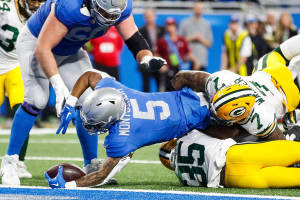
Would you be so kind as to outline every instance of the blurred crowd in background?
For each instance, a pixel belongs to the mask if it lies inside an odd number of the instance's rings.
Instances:
[[[155,91],[163,92],[166,86],[175,74],[180,70],[196,70],[209,71],[210,65],[208,61],[209,53],[209,49],[214,45],[214,40],[221,38],[223,42],[221,56],[213,59],[220,59],[220,66],[216,66],[218,70],[230,70],[245,76],[250,75],[258,60],[264,55],[271,51],[280,44],[289,38],[298,34],[298,30],[293,22],[293,18],[290,13],[283,11],[268,10],[264,13],[256,14],[247,12],[240,14],[233,14],[229,16],[228,29],[224,32],[213,33],[210,20],[204,19],[203,15],[204,10],[202,2],[195,2],[190,16],[180,21],[180,24],[174,17],[166,17],[162,26],[157,25],[157,17],[155,9],[146,9],[143,14],[144,26],[139,27],[139,30],[148,42],[154,55],[163,57],[167,61],[167,65],[163,66],[159,72],[149,72],[136,65],[136,69],[140,74],[142,82],[141,90],[145,92],[150,92],[151,79],[155,80]],[[119,67],[124,60],[121,60],[121,55],[124,48],[124,44],[116,29],[112,26],[105,36],[90,41],[84,48],[89,52],[94,68],[104,71],[120,80],[120,72]],[[37,127],[42,127],[57,126],[59,120],[56,116],[55,107],[55,94],[51,87],[48,105],[39,118],[36,124]],[[0,110],[0,128],[10,128],[12,122],[9,105],[6,99]],[[217,0],[220,1],[232,1],[230,0]],[[254,0],[250,2],[260,2]],[[295,81],[298,86],[297,78]]]

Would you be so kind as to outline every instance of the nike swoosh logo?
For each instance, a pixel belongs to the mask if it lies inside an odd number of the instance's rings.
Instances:
[[[109,144],[105,146],[104,145],[104,149],[105,147],[106,149]]]
[[[59,186],[58,182],[57,184],[50,184],[54,186]]]
[[[69,112],[66,118],[66,120],[71,113]]]

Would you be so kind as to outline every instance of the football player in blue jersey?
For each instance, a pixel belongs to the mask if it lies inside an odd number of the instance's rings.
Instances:
[[[203,98],[202,93],[197,94],[190,89],[184,88],[179,91],[160,93],[145,93],[134,90],[127,87],[118,82],[107,74],[96,70],[88,70],[79,78],[72,91],[70,96],[67,100],[62,112],[61,124],[58,130],[65,132],[70,121],[81,117],[83,122],[83,126],[90,134],[110,132],[105,139],[104,145],[108,157],[102,161],[99,171],[87,175],[75,181],[67,182],[63,179],[62,174],[63,169],[60,170],[56,178],[52,179],[45,173],[47,179],[50,187],[55,188],[66,188],[83,187],[100,186],[104,184],[109,180],[127,164],[128,164],[134,151],[144,146],[150,145],[173,139],[182,136],[194,128],[201,129],[205,129],[210,121],[210,116],[209,111],[206,105],[207,101]],[[75,110],[76,101],[89,87],[95,90],[84,100],[79,117]]]
[[[43,6],[34,13],[19,35],[17,42],[17,53],[21,66],[21,70],[25,91],[25,97],[21,107],[17,111],[13,123],[9,145],[7,153],[2,161],[1,168],[2,172],[6,173],[11,185],[20,185],[19,179],[15,176],[16,172],[13,159],[8,158],[19,154],[20,150],[34,123],[38,114],[44,109],[48,101],[49,93],[49,80],[55,90],[57,115],[60,116],[62,106],[64,99],[68,99],[69,93],[72,89],[77,79],[88,69],[92,69],[92,65],[87,54],[81,47],[92,38],[100,37],[104,35],[110,27],[114,25],[139,64],[150,71],[156,71],[160,69],[162,65],[166,64],[165,60],[158,57],[154,57],[147,42],[139,32],[133,19],[132,12],[132,0],[47,0]],[[80,116],[73,123],[76,127],[79,139],[82,146],[84,161],[84,170],[87,174],[98,170],[98,162],[91,163],[92,160],[97,158],[97,137],[90,136],[82,126]],[[76,106],[81,106],[84,99],[92,90],[87,90],[76,103]],[[11,159],[13,162],[6,162]]]

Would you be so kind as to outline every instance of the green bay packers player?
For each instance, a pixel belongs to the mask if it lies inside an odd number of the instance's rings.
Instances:
[[[175,75],[168,87],[167,90],[178,90],[186,86],[191,88],[197,92],[206,92],[210,99],[210,109],[212,117],[219,123],[223,123],[230,125],[237,123],[250,133],[258,137],[263,140],[274,140],[285,139],[284,135],[277,126],[277,120],[283,118],[286,113],[294,111],[299,103],[300,96],[299,91],[293,80],[297,76],[300,69],[300,36],[296,36],[291,38],[283,43],[273,51],[261,58],[256,66],[252,75],[247,77],[241,76],[229,71],[222,71],[211,74],[203,72],[193,71],[182,71]]]
[[[16,41],[19,33],[30,16],[39,8],[40,4],[46,0],[2,0],[0,3],[0,71],[0,106],[3,102],[6,94],[8,96],[11,108],[14,114],[23,101],[24,97],[24,90],[21,76],[20,65],[17,57],[16,48]],[[19,162],[17,161],[18,173],[19,178],[31,178],[32,176],[27,170],[24,163],[24,159],[27,147],[28,141],[28,137],[24,143],[24,144],[20,153]]]
[[[260,143],[237,143],[231,138],[223,140],[211,137],[197,130],[194,130],[177,140],[173,140],[162,144],[159,155],[162,162],[166,167],[174,171],[182,186],[210,187],[215,188],[219,187],[240,188],[288,188],[300,186],[300,168],[287,167],[291,165],[300,163],[300,142],[279,140]]]

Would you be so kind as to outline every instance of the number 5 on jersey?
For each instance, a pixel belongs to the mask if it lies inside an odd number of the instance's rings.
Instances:
[[[160,112],[160,120],[164,120],[168,118],[170,115],[170,111],[169,106],[166,102],[162,101],[147,101],[146,104],[147,111],[146,112],[140,111],[138,104],[136,99],[130,99],[131,104],[132,106],[133,114],[133,118],[144,119],[151,120],[155,120],[155,116],[154,107],[160,107],[162,108],[162,112]]]

